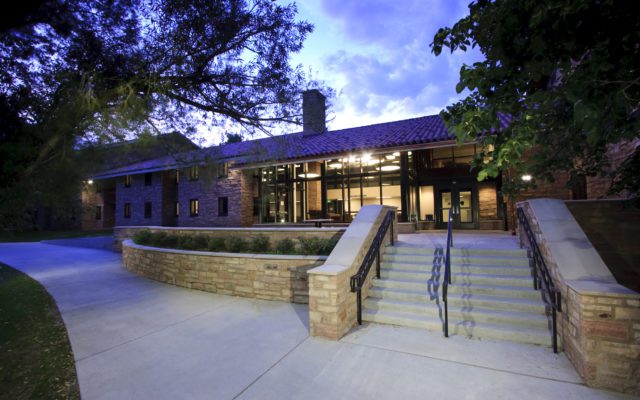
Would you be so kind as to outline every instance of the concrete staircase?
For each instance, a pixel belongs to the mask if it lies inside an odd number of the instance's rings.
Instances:
[[[459,248],[453,247],[451,251],[452,284],[448,287],[449,335],[463,335],[471,337],[495,339],[550,346],[551,340],[544,304],[538,291],[533,290],[528,257],[524,249]],[[441,332],[444,319],[444,310],[441,297],[441,285],[444,274],[443,248],[434,247],[419,247],[400,242],[385,249],[381,265],[381,279],[375,279],[364,303],[363,320],[368,321],[421,328]]]

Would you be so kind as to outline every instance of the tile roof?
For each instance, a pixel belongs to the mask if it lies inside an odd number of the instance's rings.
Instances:
[[[124,175],[128,173],[139,173],[163,170],[207,160],[233,161],[241,165],[270,162],[280,162],[317,157],[322,158],[345,153],[378,150],[433,143],[456,139],[446,128],[444,122],[438,114],[404,120],[325,132],[318,134],[310,134],[296,133],[216,146],[159,158],[111,170],[97,175],[95,179]],[[500,114],[500,126],[506,126],[510,118]]]

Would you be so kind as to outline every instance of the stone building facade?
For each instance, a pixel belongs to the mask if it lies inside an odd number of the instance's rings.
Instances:
[[[256,223],[301,223],[308,220],[323,219],[338,223],[350,223],[362,206],[374,204],[397,207],[400,222],[415,222],[418,229],[445,229],[449,212],[454,216],[454,229],[512,230],[515,224],[513,203],[501,195],[502,176],[479,183],[469,165],[477,149],[475,143],[458,144],[438,115],[328,132],[325,126],[325,97],[315,89],[303,94],[303,132],[210,147],[143,161],[101,173],[92,178],[107,191],[85,194],[85,203],[102,202],[106,219],[90,221],[96,207],[88,207],[85,227],[157,225],[161,226],[216,227],[250,226]],[[584,188],[577,191],[567,188],[568,174],[557,174],[555,182],[539,182],[537,188],[522,191],[514,201],[545,197],[567,200],[604,195],[603,179],[587,179]],[[612,163],[617,165],[636,148],[636,142],[611,148]],[[501,116],[501,124],[507,125],[510,119]]]

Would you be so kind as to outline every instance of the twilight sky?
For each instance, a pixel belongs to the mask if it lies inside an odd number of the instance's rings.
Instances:
[[[468,0],[296,0],[300,18],[315,24],[315,29],[305,42],[303,51],[292,58],[293,64],[303,64],[305,71],[312,70],[314,78],[321,80],[335,89],[337,94],[330,118],[335,118],[329,124],[329,129],[338,129],[434,114],[458,98],[455,89],[462,63],[470,64],[480,59],[480,53],[476,50],[451,54],[446,50],[437,58],[431,52],[429,45],[439,27],[450,26],[468,13]]]

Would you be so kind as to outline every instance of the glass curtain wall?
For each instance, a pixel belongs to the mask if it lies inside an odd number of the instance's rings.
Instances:
[[[259,170],[260,223],[299,223],[309,219],[325,218],[338,222],[351,222],[363,205],[378,204],[396,206],[400,214],[402,207],[401,195],[400,152],[373,155],[365,154],[327,160],[265,167]]]

